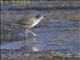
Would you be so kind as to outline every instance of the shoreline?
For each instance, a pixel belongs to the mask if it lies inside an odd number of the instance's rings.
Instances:
[[[49,59],[60,59],[58,60],[63,59],[69,59],[70,60],[70,59],[74,60],[78,59],[76,60],[80,59],[80,53],[70,53],[66,52],[68,53],[60,52],[51,51],[47,51],[45,52],[34,52],[22,54],[9,54],[5,55],[1,54],[1,60],[6,60],[4,59],[9,60],[9,59],[12,60],[10,59],[15,60],[20,60],[18,59],[27,60],[25,59],[32,60],[30,59],[36,60],[37,57],[39,59],[37,60],[42,59],[44,60]]]

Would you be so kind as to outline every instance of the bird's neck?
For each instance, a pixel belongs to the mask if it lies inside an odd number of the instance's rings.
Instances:
[[[42,17],[37,20],[36,18],[37,21],[35,22],[38,23],[44,18]]]
[[[39,23],[43,18],[42,16],[41,18],[37,19],[33,19],[34,22],[31,27],[33,27]]]

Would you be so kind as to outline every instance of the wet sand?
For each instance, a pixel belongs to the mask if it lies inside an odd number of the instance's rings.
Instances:
[[[80,53],[67,53],[53,52],[33,52],[29,54],[28,53],[24,54],[15,54],[17,55],[13,54],[14,55],[10,54],[4,55],[2,53],[1,57],[1,60],[54,60],[52,59],[57,60],[80,60]]]

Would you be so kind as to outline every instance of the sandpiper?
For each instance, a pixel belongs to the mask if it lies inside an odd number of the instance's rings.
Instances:
[[[23,19],[17,21],[17,24],[22,25],[26,27],[26,35],[28,31],[29,32],[33,34],[34,36],[38,36],[37,35],[28,29],[32,28],[37,25],[40,21],[44,19],[44,17],[40,15],[38,15],[34,17],[27,17]]]

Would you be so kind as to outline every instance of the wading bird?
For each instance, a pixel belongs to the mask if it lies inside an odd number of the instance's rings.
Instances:
[[[27,17],[23,19],[17,21],[16,23],[20,25],[22,25],[26,27],[26,35],[28,31],[29,32],[33,34],[34,36],[38,36],[37,35],[28,29],[32,28],[37,25],[40,21],[44,19],[44,17],[40,15],[38,15],[34,17]]]

